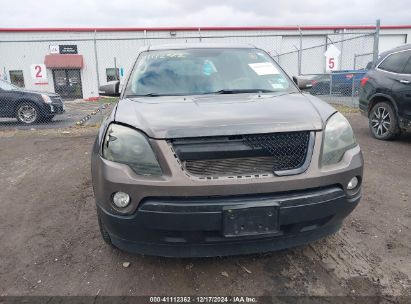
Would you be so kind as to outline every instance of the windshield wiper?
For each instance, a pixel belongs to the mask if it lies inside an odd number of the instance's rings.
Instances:
[[[145,94],[129,94],[124,97],[152,97],[169,96],[180,96],[193,95],[190,93],[160,93],[149,93]]]
[[[252,93],[261,93],[278,92],[278,91],[263,89],[222,89],[222,90],[211,92],[205,92],[201,93],[193,92],[182,93],[166,94],[153,93],[141,94],[134,94],[126,95],[126,97],[149,97],[170,96],[176,96],[195,95],[216,94],[231,94]]]
[[[273,90],[261,89],[223,89],[218,91],[207,93],[205,94],[233,94],[250,93],[260,93],[277,92]]]
[[[164,96],[166,95],[155,93],[150,93],[146,94],[137,94],[133,95],[135,94],[126,95],[126,97],[153,97]]]

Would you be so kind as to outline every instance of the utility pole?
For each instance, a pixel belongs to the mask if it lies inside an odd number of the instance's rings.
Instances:
[[[300,77],[302,70],[302,47],[303,43],[302,39],[303,39],[302,33],[300,25],[298,25],[299,35],[300,33],[300,39],[299,43],[300,43],[299,47],[298,60],[298,73]]]
[[[373,53],[373,65],[375,64],[378,59],[379,51],[379,43],[380,25],[380,19],[377,19],[376,23],[376,27],[374,35]]]
[[[117,68],[116,56],[115,58],[114,56],[114,69],[116,77],[116,80],[119,80],[119,74]]]

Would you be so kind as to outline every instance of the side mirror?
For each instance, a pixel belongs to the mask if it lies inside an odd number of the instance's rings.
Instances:
[[[104,85],[101,85],[99,88],[99,95],[104,96],[110,96],[115,97],[120,96],[120,89],[119,91],[120,82],[118,81],[111,81]]]
[[[301,90],[308,90],[312,88],[312,83],[310,79],[305,79],[294,76],[292,78],[294,82],[298,87]]]
[[[365,69],[368,70],[370,70],[372,68],[373,64],[372,60],[371,62],[368,62]]]

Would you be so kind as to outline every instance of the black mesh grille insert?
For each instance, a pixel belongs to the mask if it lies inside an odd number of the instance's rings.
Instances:
[[[309,132],[293,132],[291,133],[281,133],[266,135],[252,135],[244,137],[244,142],[254,149],[262,149],[267,151],[274,157],[273,161],[272,170],[277,171],[295,169],[301,167],[304,163],[307,152],[309,141]]]
[[[296,132],[278,133],[207,138],[174,140],[172,143],[177,156],[180,160],[184,168],[189,174],[202,177],[245,176],[250,175],[271,174],[275,171],[282,171],[296,169],[302,167],[306,159],[310,140],[310,132]]]

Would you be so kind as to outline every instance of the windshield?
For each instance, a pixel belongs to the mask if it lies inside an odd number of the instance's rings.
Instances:
[[[222,93],[273,92],[299,92],[296,88],[268,54],[258,49],[185,49],[181,50],[165,50],[144,52],[139,56],[126,88],[125,96],[137,96],[188,95]]]
[[[19,90],[20,88],[4,81],[0,81],[0,89],[8,91],[13,90]]]

